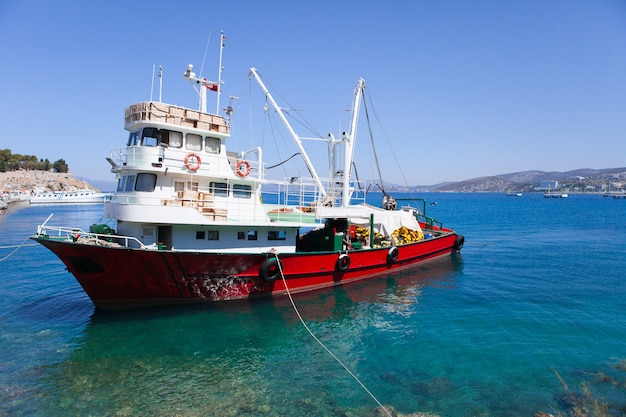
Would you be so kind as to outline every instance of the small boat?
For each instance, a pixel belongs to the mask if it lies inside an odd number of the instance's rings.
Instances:
[[[544,198],[567,198],[570,196],[566,193],[552,193],[549,187],[547,193],[544,194]]]
[[[98,192],[89,188],[88,188],[71,191],[54,191],[34,193],[29,200],[31,204],[94,204],[103,203],[111,194]]]
[[[330,134],[328,138],[332,178],[320,178],[298,137],[254,67],[250,72],[297,145],[312,178],[300,178],[301,173],[283,180],[266,179],[267,164],[263,161],[261,148],[235,153],[225,150],[230,134],[229,118],[206,111],[206,90],[217,90],[220,84],[196,76],[190,64],[184,77],[201,88],[199,109],[193,109],[152,101],[133,104],[125,109],[125,128],[130,134],[125,147],[112,152],[108,160],[118,180],[117,192],[104,205],[105,217],[114,221],[113,227],[103,224],[93,225],[88,232],[75,227],[49,226],[50,216],[32,238],[53,252],[68,268],[97,307],[115,309],[157,305],[211,302],[303,292],[368,279],[455,253],[463,247],[464,237],[426,215],[426,203],[406,203],[384,192],[384,201],[379,208],[365,203],[368,186],[357,181],[352,159],[357,119],[365,85],[361,78],[355,88],[351,127],[338,141]],[[343,157],[343,166],[334,167],[335,155]]]

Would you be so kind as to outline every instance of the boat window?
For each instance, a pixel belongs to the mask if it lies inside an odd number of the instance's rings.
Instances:
[[[156,184],[157,177],[156,174],[146,173],[139,173],[137,177],[135,185],[135,191],[139,191],[150,192],[154,191]]]
[[[228,196],[228,188],[227,183],[217,182],[210,182],[209,189],[210,187],[210,192],[217,196],[229,197]]]
[[[129,192],[133,190],[136,176],[135,175],[131,175],[126,178],[126,182],[124,191]]]
[[[125,184],[126,176],[122,176],[118,181],[117,191],[120,192],[124,190]]]
[[[237,239],[240,240],[245,240],[246,236],[246,233],[242,231],[238,231],[240,232],[237,232]]]
[[[211,230],[207,231],[207,239],[210,240],[219,240],[219,230]]]
[[[160,131],[160,144],[164,144],[169,147],[176,148],[182,148],[182,132],[166,130],[165,128]]]
[[[258,240],[258,233],[255,229],[254,231],[248,231],[247,236],[248,240]]]
[[[196,239],[199,240],[204,240],[205,236],[205,231],[196,231]]]
[[[198,191],[198,189],[199,183],[196,181],[188,181],[187,184],[187,189],[193,191]]]
[[[219,154],[220,150],[221,140],[218,138],[210,137],[206,137],[205,140],[205,151],[209,153]]]
[[[177,132],[172,131],[174,132],[170,132],[170,141],[169,145],[172,147],[179,148],[183,147],[182,146],[183,141],[182,136],[182,132]]]
[[[174,184],[174,190],[175,192],[179,192],[184,191],[184,182],[180,181],[175,181]]]
[[[251,187],[250,185],[238,184],[234,184],[233,187],[233,197],[238,198],[250,198],[251,196]]]
[[[142,132],[141,145],[144,146],[158,146],[160,136],[158,128],[149,127],[145,127]]]
[[[185,149],[193,151],[200,151],[202,148],[202,138],[200,135],[188,133],[186,136]]]
[[[140,132],[138,131],[134,132],[130,132],[129,137],[127,144],[127,146],[135,146],[137,145],[139,141],[139,138]]]
[[[282,230],[270,230],[269,232],[268,230],[268,235],[267,239],[270,240],[286,240],[286,232]]]

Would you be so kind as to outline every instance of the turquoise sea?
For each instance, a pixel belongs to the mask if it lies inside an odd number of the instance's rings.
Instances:
[[[426,194],[428,213],[467,237],[461,254],[358,284],[293,297],[307,326],[359,379],[378,401],[401,415],[476,416],[533,416],[538,411],[567,414],[573,399],[585,399],[584,388],[608,405],[610,416],[626,414],[626,202],[595,195],[571,195],[566,199],[544,199],[542,195],[508,197],[503,194]],[[97,311],[61,262],[44,248],[29,242],[0,263],[0,416],[381,416],[375,401],[349,373],[307,333],[286,297],[233,303],[114,312]],[[101,220],[102,205],[55,207],[47,206],[13,209],[0,217],[0,258],[6,258],[53,212],[51,224],[88,226]]]

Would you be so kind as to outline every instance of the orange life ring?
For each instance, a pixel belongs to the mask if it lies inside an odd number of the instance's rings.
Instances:
[[[187,169],[193,171],[194,171],[198,170],[201,164],[201,160],[200,156],[195,153],[191,152],[186,155],[184,159],[184,163]]]
[[[241,177],[245,177],[250,174],[251,168],[250,164],[248,161],[244,160],[239,160],[236,164],[236,173]]]

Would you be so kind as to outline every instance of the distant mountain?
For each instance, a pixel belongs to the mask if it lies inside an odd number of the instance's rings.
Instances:
[[[93,180],[92,180],[80,177],[82,178],[77,178],[89,184],[93,187],[103,192],[112,192],[116,190],[117,186],[117,182],[113,181]]]
[[[430,185],[422,185],[404,186],[396,184],[385,183],[385,191],[390,192],[530,192],[542,190],[540,185],[542,181],[558,181],[560,189],[567,189],[571,191],[604,192],[608,187],[608,182],[611,181],[611,191],[618,191],[626,188],[626,167],[618,168],[596,169],[585,168],[563,172],[553,171],[549,172],[534,170],[474,178],[458,182],[446,182]],[[96,181],[83,178],[79,178],[102,191],[115,191],[118,184],[114,181]]]
[[[548,172],[535,170],[475,178],[463,181],[451,183],[440,186],[433,187],[431,191],[454,192],[528,192],[541,190],[541,181],[557,181],[559,189],[567,189],[573,192],[578,191],[585,192],[602,192],[606,190],[610,181],[612,190],[616,191],[626,187],[626,167],[621,168],[595,169],[586,168],[563,172],[552,171]]]

